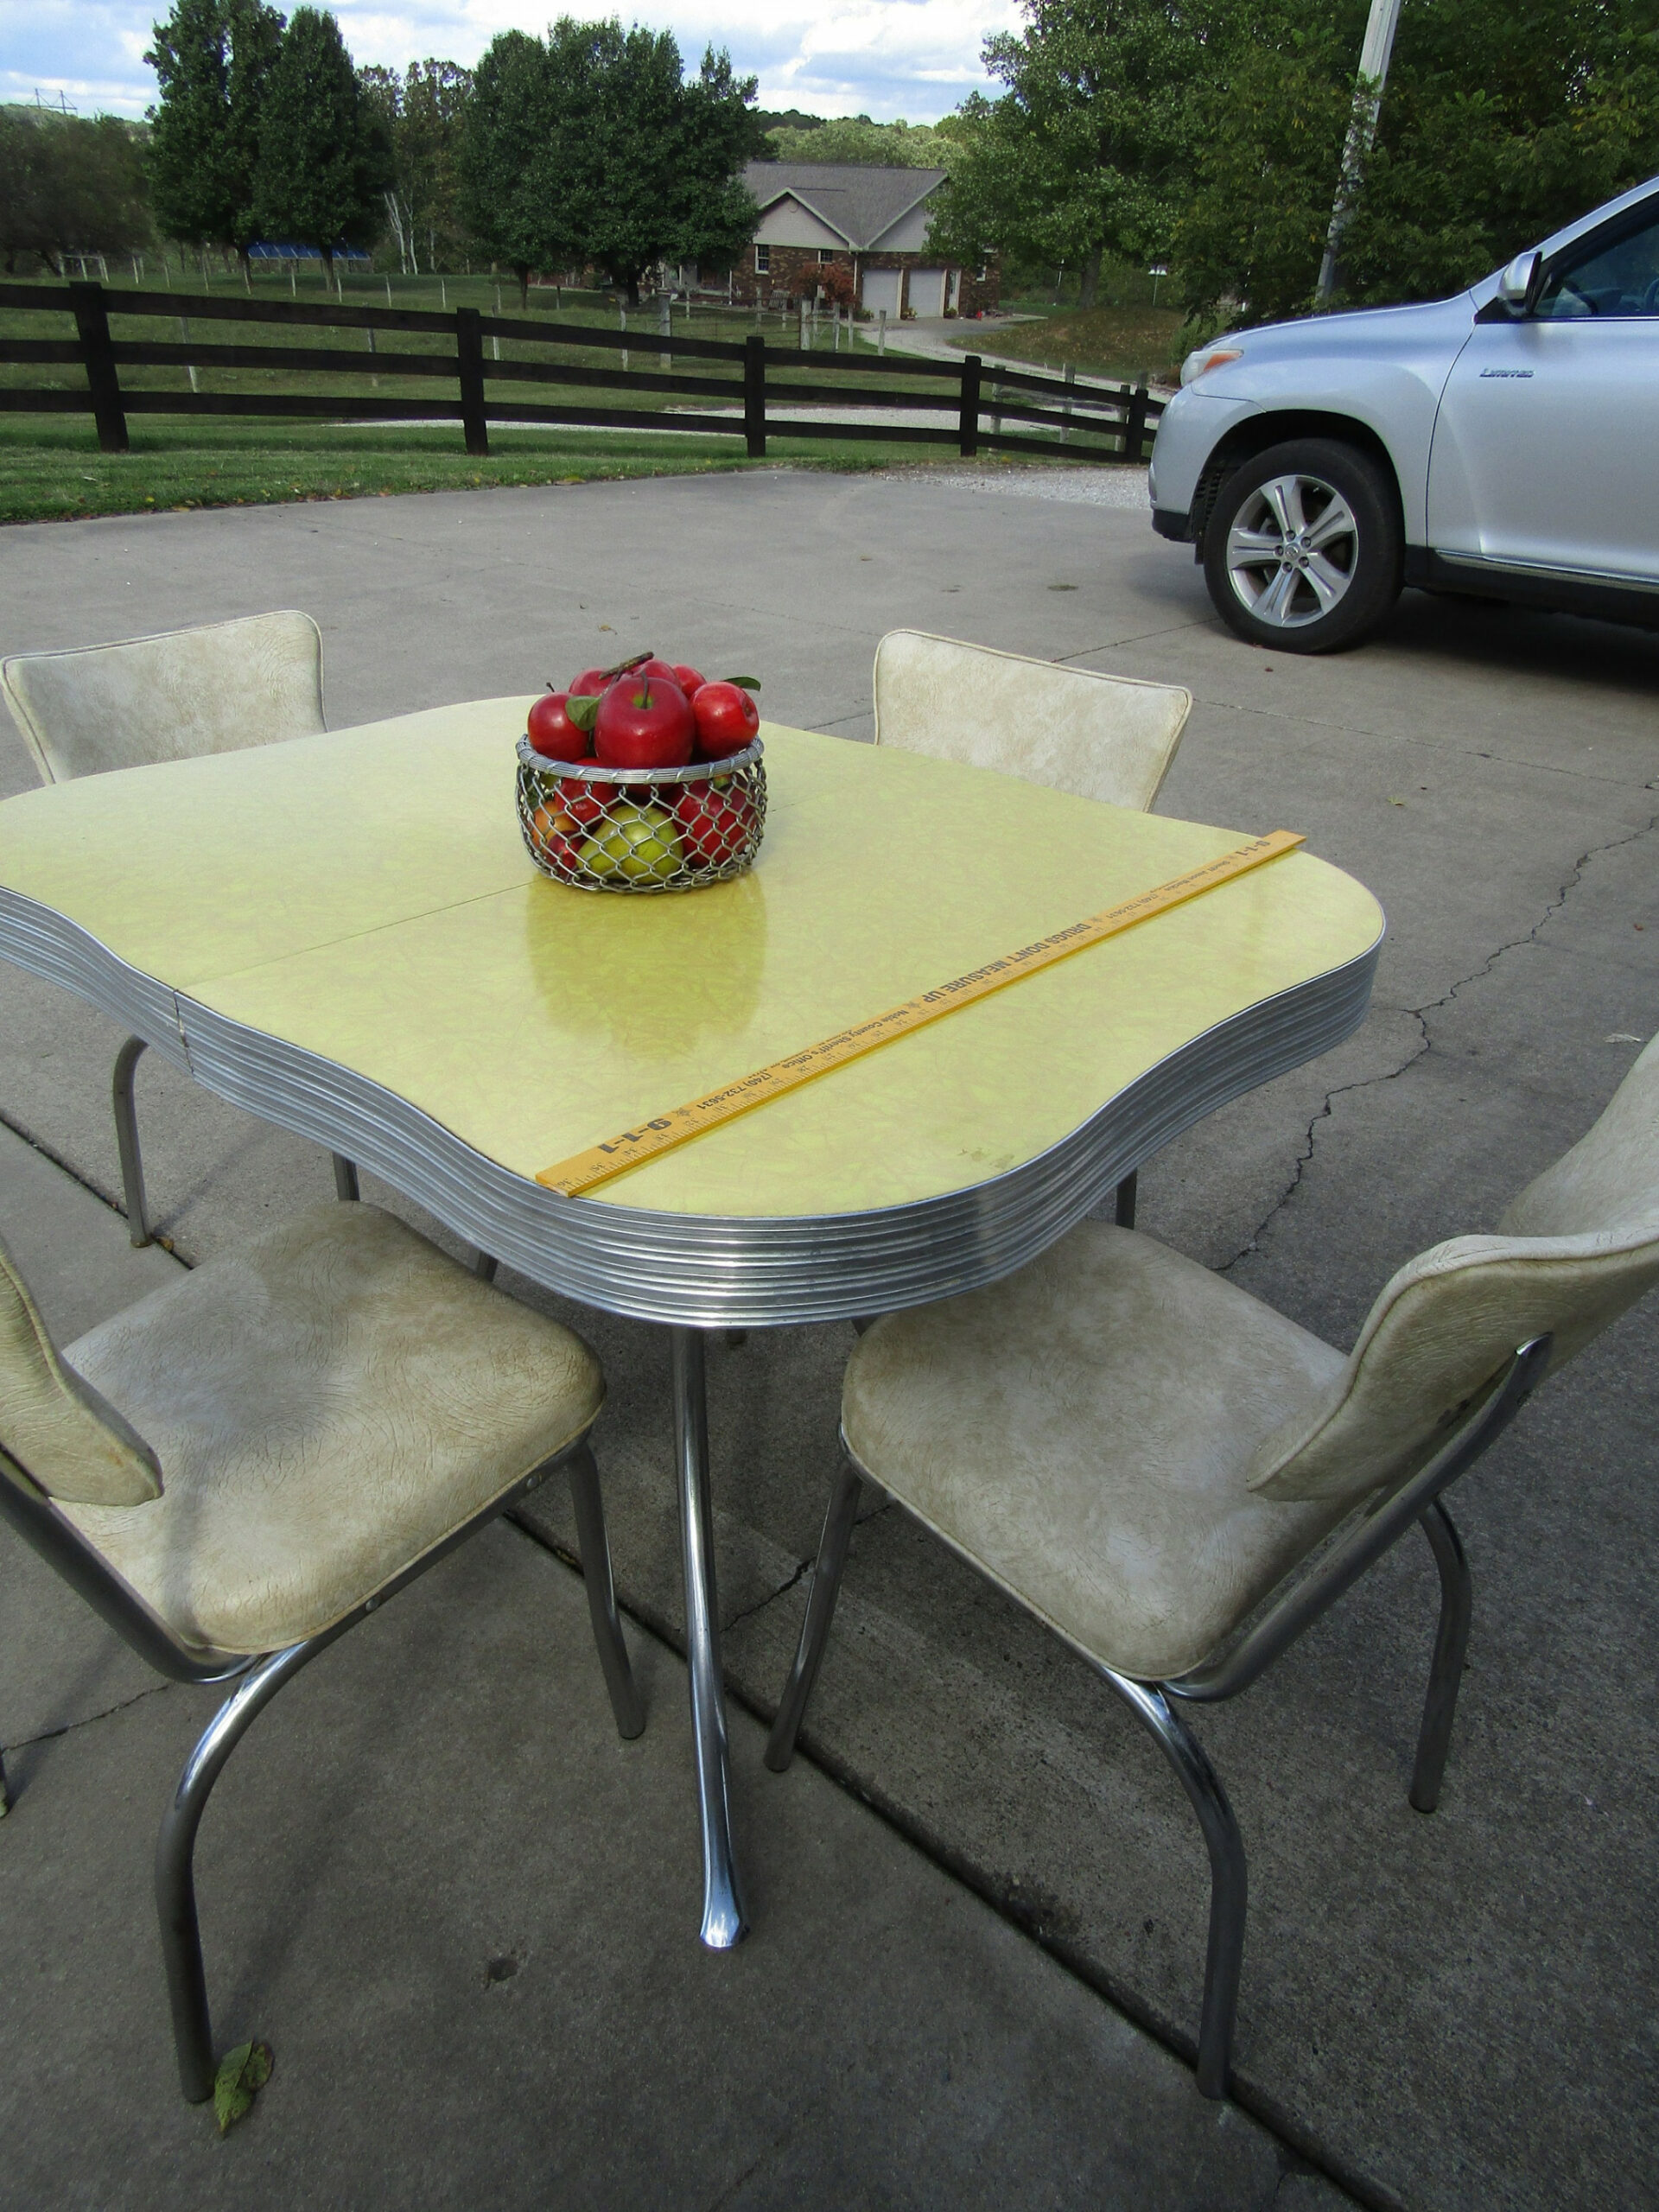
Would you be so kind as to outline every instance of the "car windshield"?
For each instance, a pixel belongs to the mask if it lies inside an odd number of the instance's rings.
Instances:
[[[1593,245],[1582,259],[1565,259],[1552,267],[1535,310],[1536,316],[1547,319],[1659,316],[1659,220],[1650,214],[1643,226],[1615,243]]]

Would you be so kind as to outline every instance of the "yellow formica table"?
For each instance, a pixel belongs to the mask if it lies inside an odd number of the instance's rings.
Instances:
[[[1217,855],[1270,823],[1222,830],[1115,808],[936,760],[765,726],[770,812],[759,861],[748,875],[694,893],[636,898],[569,889],[540,876],[524,849],[514,809],[514,746],[529,701],[504,698],[274,745],[51,785],[0,803],[0,953],[92,1000],[217,1094],[372,1167],[486,1251],[574,1300],[670,1325],[673,1345],[690,1653],[705,1859],[704,1940],[720,1947],[743,1933],[729,1843],[703,1404],[702,1330],[856,1317],[976,1287],[1032,1259],[1171,1137],[1230,1097],[1326,1049],[1363,1020],[1384,922],[1369,892],[1304,850],[1114,937],[572,1199],[537,1185],[537,1172],[645,1119]]]

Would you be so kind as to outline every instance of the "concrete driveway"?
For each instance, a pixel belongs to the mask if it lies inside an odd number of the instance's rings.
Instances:
[[[1220,630],[1188,553],[1153,537],[1131,478],[969,469],[855,478],[772,474],[162,516],[14,530],[0,540],[0,651],[77,644],[281,605],[308,607],[324,626],[332,727],[459,698],[522,691],[636,645],[760,672],[771,717],[867,739],[874,641],[900,624],[1191,687],[1198,700],[1160,810],[1251,830],[1288,824],[1378,893],[1391,918],[1370,1020],[1339,1052],[1214,1116],[1142,1173],[1141,1225],[1345,1345],[1391,1268],[1423,1245],[1491,1224],[1508,1195],[1586,1127],[1658,1023],[1659,636],[1409,596],[1378,643],[1317,662],[1253,652]],[[1252,1904],[1237,2060],[1241,2104],[1365,2202],[1443,2207],[1636,2203],[1659,2196],[1656,2143],[1653,1603],[1646,1564],[1659,1546],[1659,1303],[1626,1317],[1547,1392],[1459,1497],[1478,1587],[1475,1635],[1443,1808],[1424,1820],[1405,1790],[1434,1615],[1429,1556],[1403,1547],[1246,1700],[1202,1718],[1251,1848]],[[860,1529],[809,1738],[815,1759],[919,1850],[1176,2050],[1191,2048],[1198,1993],[1205,1885],[1189,1812],[1147,1748],[1072,1660],[892,1511]],[[767,1711],[787,1664],[830,1469],[845,1330],[753,1334],[711,1371],[726,1658],[736,1696]],[[330,1185],[326,1159],[147,1065],[139,1093],[155,1209],[181,1255],[194,1260]],[[639,1621],[671,1643],[680,1632],[664,1346],[649,1329],[575,1315],[605,1358],[613,1392],[601,1433],[621,1592]],[[0,973],[0,1114],[96,1192],[120,1190],[105,1103],[114,1035],[99,1016],[10,971]],[[900,2132],[885,2193],[804,2155],[742,2202],[1114,2202],[1102,2178],[977,2184]],[[349,1904],[299,1881],[280,1957],[255,1928],[236,1971],[264,1986]],[[763,1859],[787,1826],[752,1734],[738,1732],[739,1844]],[[54,1821],[94,1822],[99,1786],[137,1787],[87,1748]],[[1265,2202],[1257,2183],[1192,2166],[1174,2178],[1171,2202]],[[351,2067],[389,2030],[371,1993],[329,2037]],[[73,2045],[88,1995],[65,1993],[52,2030]],[[855,2125],[831,2100],[791,2140]],[[30,771],[7,734],[0,788],[24,788]],[[712,2170],[670,2201],[723,2202]],[[550,1503],[536,1523],[556,1548],[571,1537]],[[27,1791],[0,1851],[26,1849]],[[677,1741],[682,1713],[662,1694],[652,1719]],[[1103,2125],[1130,2129],[1137,2098],[1124,2092]],[[860,1942],[855,1910],[824,1935]]]

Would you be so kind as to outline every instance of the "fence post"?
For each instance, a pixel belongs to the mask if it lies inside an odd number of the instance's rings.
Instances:
[[[978,448],[978,423],[980,406],[982,361],[980,356],[970,354],[964,359],[961,374],[961,392],[959,422],[959,446],[962,457],[975,457]]]
[[[461,307],[456,312],[458,368],[462,418],[467,453],[476,457],[486,457],[489,451],[486,411],[480,311],[477,309]]]
[[[1147,404],[1150,395],[1144,379],[1128,397],[1123,439],[1123,457],[1127,461],[1138,462],[1141,460],[1147,423]]]
[[[760,334],[752,334],[745,340],[744,383],[744,414],[747,455],[752,458],[765,458],[766,452],[766,382],[765,340]]]
[[[68,285],[71,307],[74,315],[101,451],[119,453],[128,451],[129,439],[102,287],[98,282],[76,283]]]

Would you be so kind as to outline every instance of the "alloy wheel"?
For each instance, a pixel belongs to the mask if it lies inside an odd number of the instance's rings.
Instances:
[[[1305,473],[1274,476],[1246,496],[1227,535],[1225,563],[1229,581],[1241,604],[1262,624],[1281,630],[1300,629],[1329,615],[1347,594],[1354,580],[1359,556],[1359,529],[1352,508],[1331,483]]]

